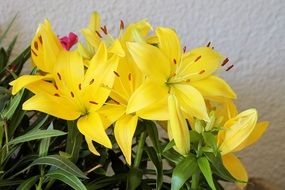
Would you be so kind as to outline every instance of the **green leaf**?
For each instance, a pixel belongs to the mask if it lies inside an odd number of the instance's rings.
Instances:
[[[210,153],[204,153],[204,154],[210,162],[213,167],[213,173],[214,173],[219,176],[223,179],[230,182],[236,182],[236,180],[227,170],[224,166],[222,162],[221,155],[219,153],[215,155],[216,154]]]
[[[171,190],[179,190],[192,175],[197,171],[198,167],[196,158],[193,156],[188,155],[179,163],[176,166],[173,171],[173,173],[171,183]]]
[[[11,179],[13,180],[9,179],[3,179],[5,180],[0,180],[0,187],[5,187],[9,186],[7,187],[18,185],[22,183],[23,183],[24,180],[17,180]]]
[[[5,109],[3,114],[2,117],[6,119],[10,119],[11,118],[18,107],[19,104],[22,98],[24,91],[23,89],[21,92],[21,93],[16,94],[11,100],[7,108],[8,109]]]
[[[157,126],[151,121],[147,121],[146,119],[145,123],[148,135],[150,138],[152,142],[154,148],[158,155],[159,154],[160,156],[161,152],[161,149],[159,139],[157,128]]]
[[[202,135],[199,133],[193,130],[190,130],[190,137],[191,143],[193,143],[198,144],[201,139],[202,139]]]
[[[175,147],[175,143],[173,139],[171,141],[167,143],[163,149],[163,152],[165,152],[172,148],[174,145]]]
[[[165,151],[162,153],[163,157],[167,159],[167,160],[172,162],[176,164],[177,164],[183,160],[185,158],[173,149],[168,149],[170,150]]]
[[[205,132],[203,133],[202,134],[202,135],[206,144],[211,147],[215,150],[217,150],[217,143],[216,136],[214,135],[210,132]]]
[[[149,157],[155,166],[157,179],[156,180],[156,189],[161,189],[161,188],[163,181],[163,173],[162,162],[160,158],[158,156],[154,148],[153,147],[149,147],[145,146],[145,149]]]
[[[15,145],[16,144],[25,142],[33,140],[43,139],[46,138],[59,136],[64,135],[67,133],[57,130],[34,130],[36,131],[29,132],[12,140],[7,144],[11,144]]]
[[[200,157],[198,160],[198,165],[206,180],[208,184],[211,188],[212,190],[216,190],[213,180],[212,176],[212,172],[211,169],[210,164],[206,157]]]
[[[125,189],[131,190],[135,190],[141,183],[142,178],[143,174],[141,170],[140,169],[132,168],[131,168],[128,174],[127,181],[127,188]]]
[[[68,131],[67,138],[66,153],[70,154],[71,156],[70,160],[76,163],[78,159],[80,150],[81,148],[83,136],[82,135],[79,131],[74,121],[68,121]]]
[[[7,61],[8,61],[12,51],[14,47],[17,40],[17,37],[19,36],[15,36],[12,41],[9,45],[7,51]]]
[[[69,173],[65,171],[58,169],[57,170],[51,171],[46,174],[46,177],[50,177],[48,178],[59,180],[63,182],[71,187],[76,190],[87,190],[83,183],[74,175],[72,175]]]
[[[36,176],[32,177],[26,180],[22,183],[21,184],[16,190],[28,190],[32,188],[38,180],[39,176]]]
[[[84,173],[73,163],[69,160],[59,156],[60,155],[48,155],[50,156],[41,157],[37,159],[33,162],[31,164],[29,167],[36,165],[48,165],[53,166],[62,170],[72,175],[82,178],[88,179]]]
[[[86,185],[86,188],[89,190],[95,190],[108,189],[105,187],[109,186],[113,186],[111,185],[119,183],[121,180],[125,180],[127,176],[125,175],[127,174],[116,174],[118,175],[114,175],[110,177],[105,177],[105,176],[99,179],[94,180],[94,182],[92,182]]]
[[[1,48],[0,51],[0,70],[1,70],[6,67],[8,61],[8,57],[6,52],[4,48]]]

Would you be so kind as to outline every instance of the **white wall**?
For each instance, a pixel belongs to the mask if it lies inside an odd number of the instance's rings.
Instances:
[[[285,142],[285,84],[284,80],[285,68],[285,0],[260,0],[250,1],[242,0],[238,1],[234,0],[201,0],[197,1],[191,0],[132,0],[107,0],[103,1],[93,0],[76,1],[52,0],[47,1],[27,0],[23,1],[17,0],[0,0],[0,32],[6,26],[11,18],[18,12],[18,16],[11,35],[19,34],[19,40],[17,44],[17,52],[29,44],[38,25],[45,18],[49,18],[58,34],[63,35],[70,31],[79,32],[80,28],[86,26],[91,12],[95,10],[100,12],[105,23],[109,26],[111,31],[118,31],[119,20],[123,19],[126,23],[136,21],[143,18],[147,18],[155,26],[161,25],[175,28],[181,37],[183,43],[190,48],[203,45],[210,41],[214,42],[215,48],[230,58],[231,62],[235,64],[235,68],[230,72],[222,74],[236,91],[238,96],[237,104],[241,110],[251,107],[255,107],[259,110],[260,120],[267,120],[271,121],[271,126],[262,139],[257,144],[246,150],[240,155],[248,169],[251,176],[265,177],[285,187]]]

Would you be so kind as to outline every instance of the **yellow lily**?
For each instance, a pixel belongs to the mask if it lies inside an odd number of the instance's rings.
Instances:
[[[168,130],[172,135],[179,152],[185,154],[189,151],[190,143],[183,132],[189,129],[186,124],[181,119],[188,114],[207,121],[209,120],[205,103],[203,98],[212,99],[218,99],[225,98],[232,99],[236,97],[232,89],[220,78],[211,74],[220,66],[224,58],[219,53],[208,47],[202,47],[194,49],[189,52],[183,54],[179,39],[173,30],[160,27],[156,29],[156,33],[158,40],[158,48],[154,46],[141,42],[127,42],[129,51],[138,67],[147,77],[146,81],[136,90],[130,98],[127,108],[127,113],[130,114],[163,101],[166,106],[164,107],[165,111],[170,113],[169,117],[159,119],[170,120]],[[181,122],[174,122],[178,117]]]
[[[218,145],[221,152],[223,163],[227,169],[232,175],[232,176],[241,181],[246,182],[248,181],[248,177],[247,172],[241,161],[236,157],[233,153],[241,150],[252,144],[258,140],[262,135],[267,128],[269,123],[267,122],[261,122],[257,123],[257,111],[254,109],[249,109],[237,115],[234,113],[237,113],[236,108],[232,102],[227,102],[226,109],[226,114],[222,114],[227,120],[224,124],[223,130],[219,131],[218,136]],[[236,183],[240,188],[244,188],[247,183]]]
[[[138,120],[141,115],[146,117],[153,116],[153,113],[163,114],[164,113],[154,111],[159,109],[161,105],[159,104],[147,110],[143,109],[135,113],[127,114],[126,111],[129,99],[135,90],[142,84],[144,80],[144,76],[137,67],[130,56],[126,47],[126,42],[138,40],[142,40],[146,39],[147,33],[151,28],[149,24],[145,21],[141,21],[130,25],[125,29],[122,28],[120,36],[118,39],[120,42],[126,54],[126,56],[120,59],[119,65],[117,71],[114,73],[116,77],[110,96],[112,100],[106,103],[107,104],[100,109],[100,114],[104,115],[107,120],[106,126],[108,126],[115,122],[114,129],[114,134],[117,142],[125,157],[127,163],[131,166],[132,141],[137,125]],[[166,116],[156,115],[156,117],[164,117]]]
[[[102,42],[96,54],[91,60],[89,64],[89,68],[85,71],[83,60],[77,51],[62,51],[56,56],[52,76],[52,80],[39,80],[26,85],[26,88],[34,93],[35,95],[23,104],[23,110],[36,110],[67,120],[77,120],[77,125],[80,132],[84,135],[90,151],[97,155],[99,155],[92,142],[92,140],[109,148],[113,147],[105,131],[104,122],[98,112],[98,111],[105,102],[109,95],[110,91],[108,88],[112,87],[114,80],[114,72],[117,68],[118,60],[118,56],[112,56],[109,60],[108,58],[106,46]],[[16,85],[17,89],[12,92],[15,93],[19,90],[17,86],[25,86],[21,84],[26,82],[20,78],[12,83],[13,89]]]
[[[37,75],[24,75],[20,77],[16,80],[10,83],[13,85],[12,93],[14,94],[24,87],[34,82],[45,79],[51,79],[52,77],[51,72],[52,74],[57,60],[56,59],[60,52],[66,51],[62,46],[56,35],[53,31],[50,23],[47,19],[41,24],[40,24],[38,28],[35,36],[32,41],[31,46],[31,55],[33,63],[40,72],[37,73]],[[20,80],[22,82],[16,82]]]
[[[120,40],[115,39],[110,35],[106,26],[101,26],[101,21],[99,13],[95,12],[93,12],[89,21],[88,27],[81,30],[82,33],[85,38],[86,42],[86,46],[81,43],[78,44],[78,50],[83,57],[88,60],[90,60],[96,52],[98,49],[101,42],[102,42],[103,40],[107,47],[109,53],[115,54],[121,57],[125,57],[125,53],[119,41]]]

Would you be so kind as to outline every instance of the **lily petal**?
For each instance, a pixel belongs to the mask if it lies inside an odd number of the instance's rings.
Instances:
[[[134,116],[130,115],[126,115],[124,116],[116,122],[114,130],[115,137],[118,144],[123,153],[128,164],[131,165],[131,158],[132,142],[133,136],[135,132],[137,125],[138,118],[135,114]]]
[[[269,122],[261,122],[257,123],[254,129],[248,138],[233,151],[239,151],[251,145],[257,141],[263,134],[268,127],[269,126]]]
[[[199,80],[206,77],[210,75],[219,68],[222,61],[225,58],[216,51],[210,48],[206,47],[200,47],[194,49],[187,53],[182,57],[182,60],[179,68],[177,72],[177,76],[182,77],[186,79],[190,79],[192,81]]]
[[[222,160],[225,167],[230,173],[233,177],[242,182],[238,182],[237,184],[241,190],[242,189],[243,189],[248,181],[248,177],[247,172],[241,161],[234,155],[232,154],[227,154],[223,156],[222,155]],[[245,183],[242,183],[243,182]]]
[[[98,110],[98,113],[105,119],[102,119],[105,128],[109,127],[110,125],[116,121],[125,114],[126,106],[121,105],[117,104],[113,104],[109,102],[107,105],[105,105]]]
[[[150,77],[154,78],[157,80],[162,81],[166,81],[170,74],[170,63],[169,61],[163,53],[158,48],[148,44],[144,43],[132,42],[130,42],[126,44],[129,50],[129,51],[138,67],[142,70],[141,71]]]
[[[179,38],[178,37],[174,30],[173,30],[169,28],[158,27],[156,30],[156,32],[159,42],[159,47],[165,55],[169,60],[170,63],[176,62],[174,63],[180,63],[180,60],[182,52]],[[174,68],[175,66],[175,64],[171,64]]]
[[[128,104],[126,112],[127,114],[132,113],[156,103],[163,98],[168,95],[168,90],[167,86],[163,86],[153,81],[146,81],[146,82],[142,84],[139,88],[137,88],[130,98]]]
[[[173,88],[174,93],[176,96],[178,101],[179,101],[182,108],[185,113],[190,113],[190,115],[194,116],[200,119],[202,119],[206,121],[209,121],[207,110],[204,99],[198,90],[189,85],[181,84],[175,84]]]
[[[112,148],[112,145],[110,140],[106,133],[101,119],[98,113],[89,113],[89,114],[82,117],[78,120],[77,125],[80,132],[85,136],[86,136],[96,142],[108,148]]]
[[[151,105],[136,112],[137,115],[141,118],[149,120],[157,120],[161,121],[165,120],[169,120],[168,103],[168,99],[166,95],[164,98],[163,98],[159,101],[158,102]]]
[[[219,101],[222,99],[226,98],[230,99],[234,99],[236,98],[236,94],[235,93],[229,85],[222,79],[216,76],[213,76],[213,75],[201,80],[191,82],[191,85],[200,91],[202,95],[208,99],[216,101],[218,100]]]
[[[46,79],[51,79],[52,77],[52,75],[48,75],[50,74],[44,76],[38,75],[24,75],[11,82],[10,83],[11,86],[13,86],[12,90],[12,94],[14,95],[18,92],[23,88],[24,88],[28,85],[35,82]]]
[[[217,141],[222,142],[219,148],[221,150],[221,154],[224,155],[230,152],[231,152],[240,145],[247,139],[254,129],[257,119],[257,111],[254,109],[249,109],[247,110],[242,112],[235,117],[227,121],[224,126],[225,131],[220,131],[218,135],[219,140]]]
[[[53,116],[63,119],[68,120],[73,120],[77,119],[80,115],[81,113],[77,106],[73,104],[73,103],[62,97],[53,96],[48,94],[42,94],[44,93],[37,95],[36,95],[24,102],[23,107],[24,110],[35,110],[46,113]]]
[[[186,120],[183,116],[181,110],[180,111],[180,106],[175,96],[173,95],[169,95],[168,98],[168,103],[170,119],[169,124],[170,124],[168,128],[169,132],[170,138],[173,138],[178,152],[184,155],[188,153],[190,149],[190,137],[188,128]]]
[[[88,146],[88,149],[94,154],[99,156],[100,154],[96,149],[93,144],[92,139],[86,136],[85,135],[85,139]]]

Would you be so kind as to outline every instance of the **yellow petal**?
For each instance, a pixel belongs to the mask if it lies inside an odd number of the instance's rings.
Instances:
[[[191,85],[200,91],[201,94],[208,99],[213,100],[219,100],[225,98],[234,99],[236,98],[236,94],[226,82],[220,78],[212,75],[202,80],[195,81],[191,82]]]
[[[59,41],[57,36],[56,35],[53,31],[50,22],[46,19],[43,24],[40,25],[34,38],[32,41],[31,46],[31,53],[32,59],[35,65],[41,70],[48,73],[52,73],[54,67],[56,63],[56,59],[59,52],[64,51],[65,51]]]
[[[93,144],[92,139],[86,136],[85,135],[85,139],[88,146],[88,148],[90,151],[91,152],[94,154],[99,156],[100,155],[98,151],[96,149]]]
[[[39,75],[24,75],[20,77],[10,83],[11,86],[13,86],[12,90],[12,94],[14,95],[18,92],[23,88],[24,88],[28,85],[35,82],[46,79],[51,79],[52,77],[51,75],[47,75],[43,76]]]
[[[233,177],[242,182],[238,182],[237,184],[241,190],[242,189],[243,189],[248,181],[248,177],[247,172],[245,168],[241,162],[235,155],[231,154],[227,154],[223,156],[222,155],[222,160],[225,167],[230,173]],[[243,182],[245,183],[242,183]]]
[[[161,99],[161,100],[156,103],[149,106],[136,112],[139,117],[144,119],[151,120],[169,120],[168,103],[168,99],[166,95],[165,97]]]
[[[99,29],[100,29],[101,24],[100,19],[100,14],[98,12],[94,11],[91,15],[88,26],[89,29],[94,32]]]
[[[180,63],[180,59],[182,52],[181,48],[180,41],[175,31],[169,28],[158,27],[156,30],[156,32],[159,42],[159,47],[165,55],[169,60],[169,62],[173,63],[175,59],[175,63]],[[170,64],[174,67],[175,67],[175,64]]]
[[[221,150],[221,154],[224,155],[232,151],[246,140],[252,132],[253,131],[256,124],[257,118],[257,111],[254,109],[249,109],[247,110],[242,112],[235,117],[227,121],[224,126],[224,131],[220,131],[223,135],[222,134],[223,137],[222,142],[219,148]]]
[[[88,28],[85,28],[81,30],[81,32],[85,38],[87,42],[87,45],[89,45],[97,50],[99,46],[101,40],[99,36],[93,31]]]
[[[40,95],[36,95],[24,102],[23,107],[24,110],[35,110],[46,113],[53,116],[63,119],[68,120],[73,120],[77,119],[80,115],[81,113],[77,106],[68,100],[62,97],[53,96],[48,94],[38,94]]]
[[[152,27],[146,19],[139,21],[135,23],[128,25],[123,34],[120,38],[121,38],[121,41],[125,42],[130,41],[134,41],[134,37],[133,32],[136,31],[141,38],[145,38],[145,37],[149,32],[152,28]]]
[[[127,114],[132,113],[156,103],[160,100],[164,98],[168,93],[168,89],[167,87],[160,84],[158,84],[153,81],[147,81],[141,85],[132,95],[129,100],[126,112]]]
[[[268,127],[269,126],[269,122],[260,122],[258,123],[257,123],[254,129],[247,139],[234,150],[235,151],[239,151],[249,146],[257,141],[263,134]]]
[[[112,53],[119,56],[120,57],[124,57],[125,55],[125,51],[123,49],[119,40],[115,40],[112,44],[111,47],[108,48],[108,52]]]
[[[173,138],[178,152],[185,155],[189,152],[190,148],[190,137],[188,128],[186,120],[183,116],[181,110],[180,111],[180,106],[175,96],[173,95],[169,95],[168,98],[168,104],[169,110],[170,120],[169,124],[171,125],[168,128],[170,134],[170,138],[174,137]]]
[[[112,145],[110,140],[105,131],[102,121],[100,117],[97,113],[89,113],[89,114],[82,117],[78,120],[77,125],[79,130],[83,135],[104,146],[108,148],[112,148]]]
[[[133,136],[134,134],[136,129],[138,118],[136,115],[125,115],[116,122],[114,130],[115,137],[118,144],[123,153],[128,164],[131,165],[131,161],[132,143]]]
[[[138,67],[139,67],[141,71],[150,77],[160,81],[166,81],[168,78],[170,74],[170,64],[171,64],[164,54],[156,47],[153,46],[145,43],[131,42],[127,43],[127,44],[129,51]]]
[[[206,77],[210,75],[219,68],[222,61],[223,61],[224,57],[219,54],[219,53],[212,49],[207,47],[200,47],[192,50],[188,53],[184,54],[179,68],[177,72],[177,77],[186,77],[184,78],[189,79],[192,81],[199,80]]]
[[[198,90],[189,85],[179,84],[175,84],[172,89],[176,96],[184,112],[203,120],[208,121],[209,119],[206,107],[205,102],[202,96]]]
[[[116,121],[125,113],[126,108],[127,107],[122,105],[108,102],[108,104],[101,107],[98,111],[99,114],[102,115],[102,120],[104,124],[105,129],[106,128]]]

